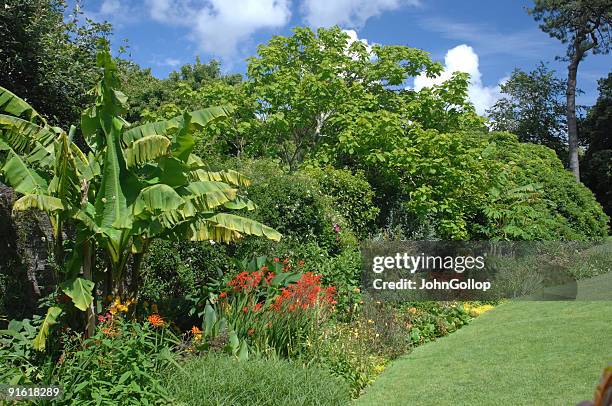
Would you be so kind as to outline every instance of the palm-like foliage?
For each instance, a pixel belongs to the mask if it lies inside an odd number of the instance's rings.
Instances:
[[[239,195],[239,188],[249,184],[249,180],[235,171],[209,172],[200,157],[192,153],[196,140],[193,134],[211,122],[229,114],[225,107],[213,107],[184,114],[169,120],[132,127],[121,116],[126,98],[117,88],[116,69],[108,50],[98,53],[98,64],[104,71],[103,78],[93,90],[96,102],[83,112],[81,122],[83,136],[89,148],[86,155],[73,141],[74,127],[67,133],[61,129],[49,127],[41,116],[24,101],[0,86],[0,178],[22,195],[15,203],[14,210],[38,209],[49,213],[54,228],[56,252],[56,259],[66,272],[64,290],[83,311],[91,305],[93,283],[83,283],[79,275],[82,269],[85,279],[91,279],[90,269],[96,245],[107,253],[114,291],[123,292],[126,264],[132,263],[132,281],[137,280],[137,270],[148,243],[155,238],[182,238],[231,242],[245,235],[256,235],[279,241],[280,234],[267,226],[230,212],[243,209],[252,210],[255,205]],[[63,251],[63,227],[68,222],[75,225],[76,233],[71,249]]]

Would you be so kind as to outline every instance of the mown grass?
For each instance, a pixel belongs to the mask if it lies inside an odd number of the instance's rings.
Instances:
[[[474,320],[471,325],[449,336],[419,348],[392,364],[356,403],[363,405],[574,405],[582,400],[591,399],[603,368],[612,361],[612,301],[536,302],[523,301],[506,303]],[[611,287],[612,273],[585,282],[592,288]]]

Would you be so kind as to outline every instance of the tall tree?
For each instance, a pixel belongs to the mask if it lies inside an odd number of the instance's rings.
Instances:
[[[515,69],[510,77],[501,87],[501,91],[504,96],[493,105],[487,112],[490,119],[492,129],[496,131],[506,131],[516,134],[520,141],[542,144],[554,149],[562,160],[566,151],[565,143],[567,135],[565,94],[566,82],[556,77],[555,72],[548,69],[545,64],[541,63],[536,69],[530,72],[525,72],[519,69]]]
[[[589,52],[596,54],[609,52],[612,44],[612,0],[535,0],[535,5],[527,11],[537,20],[541,22],[540,28],[551,36],[568,45],[565,59],[568,63],[568,80],[566,93],[567,103],[567,118],[570,167],[576,179],[580,181],[580,175],[578,153],[578,141],[576,111],[576,93],[577,73],[579,64]]]
[[[594,193],[608,215],[612,217],[612,191],[610,187],[612,180],[612,71],[607,77],[599,80],[599,96],[596,103],[589,111],[585,119],[580,124],[580,137],[588,146],[583,160],[584,174],[583,173],[584,182]]]

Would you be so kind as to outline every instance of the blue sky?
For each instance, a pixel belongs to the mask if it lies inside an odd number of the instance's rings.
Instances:
[[[107,20],[114,25],[114,45],[118,47],[123,39],[128,39],[132,59],[143,67],[150,67],[156,76],[163,77],[182,64],[194,61],[196,54],[204,60],[214,58],[222,60],[223,71],[245,73],[245,58],[255,54],[258,43],[266,42],[272,35],[289,35],[293,26],[304,25],[315,27],[337,24],[350,32],[353,37],[372,43],[406,45],[423,49],[431,53],[432,58],[446,63],[448,72],[455,70],[467,71],[473,78],[469,94],[480,113],[499,97],[498,84],[516,68],[532,70],[540,60],[547,62],[561,77],[566,75],[564,63],[555,61],[555,56],[564,54],[566,47],[539,30],[537,24],[524,10],[531,2],[516,0],[475,1],[427,0],[84,0],[83,7],[85,14],[96,20]],[[612,55],[589,55],[580,66],[578,86],[585,93],[578,98],[578,104],[592,105],[597,97],[597,80],[607,74],[612,66]],[[410,84],[417,88],[432,84],[423,77]]]

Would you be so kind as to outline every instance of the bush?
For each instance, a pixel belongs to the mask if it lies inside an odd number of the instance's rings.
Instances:
[[[232,262],[229,255],[229,247],[223,244],[204,242],[154,240],[145,256],[141,270],[143,282],[139,294],[142,299],[158,302],[174,297],[181,297],[197,292],[198,288],[208,283],[211,278],[218,278],[232,268]]]
[[[319,184],[323,193],[332,198],[335,210],[343,216],[347,221],[351,228],[360,239],[366,238],[374,232],[376,227],[376,220],[380,210],[373,204],[374,196],[374,192],[362,171],[357,171],[352,174],[350,170],[342,169],[335,169],[331,167],[315,168],[306,170],[305,173],[314,178]]]
[[[175,364],[170,348],[179,342],[166,327],[155,326],[148,322],[143,324],[125,321],[119,317],[115,317],[112,321],[108,320],[102,323],[94,337],[84,340],[74,336],[66,341],[64,350],[50,383],[58,385],[64,388],[63,400],[72,404],[100,404],[109,403],[126,405],[161,404],[170,404],[170,398],[162,384],[162,373],[171,364]]]
[[[553,150],[540,145],[519,142],[514,135],[506,133],[493,133],[490,139],[489,158],[502,163],[493,186],[489,191],[489,198],[484,208],[485,215],[488,219],[484,237],[493,238],[533,240],[596,240],[608,235],[607,217],[591,191],[582,184],[576,181],[571,173],[565,169]],[[501,195],[490,193],[495,188]]]
[[[283,360],[258,358],[244,362],[240,362],[230,357],[209,355],[211,356],[191,359],[180,368],[175,370],[166,381],[168,392],[177,400],[186,404],[203,405],[244,405],[248,404],[259,405],[342,405],[350,402],[348,386],[339,379],[332,376],[326,371],[316,368],[306,368],[298,363]]]
[[[317,181],[305,173],[296,173],[292,174],[284,173],[278,164],[270,160],[243,160],[228,164],[252,180],[252,185],[247,189],[248,197],[256,204],[257,209],[251,213],[252,217],[274,228],[283,234],[283,238],[294,240],[299,243],[310,242],[314,241],[331,253],[337,253],[344,247],[348,245],[356,245],[356,240],[349,225],[341,214],[334,210],[334,201],[323,193]]]

